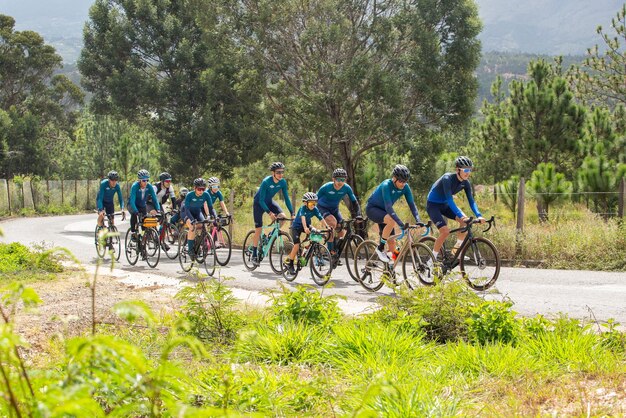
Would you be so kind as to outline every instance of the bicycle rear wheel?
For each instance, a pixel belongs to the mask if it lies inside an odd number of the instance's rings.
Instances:
[[[355,234],[350,238],[350,242],[346,242],[344,249],[346,266],[350,276],[355,282],[360,283],[355,267],[356,250],[359,245],[364,241],[362,237]]]
[[[112,235],[108,238],[109,246],[110,244],[110,249],[113,253],[113,255],[116,261],[119,261],[121,253],[121,241],[119,232],[116,227],[112,225],[109,229],[109,233]]]
[[[270,245],[269,256],[270,266],[273,271],[277,274],[282,274],[285,269],[281,263],[281,257],[288,255],[287,250],[286,242],[291,242],[291,238],[286,232],[280,231],[278,235],[272,239]]]
[[[137,240],[132,238],[132,231],[129,229],[126,234],[125,239],[125,252],[126,258],[130,265],[135,265],[137,262],[139,257],[138,242]]]
[[[160,242],[158,232],[153,228],[147,228],[144,235],[143,239],[146,262],[151,268],[155,268],[158,264],[160,259]]]
[[[253,239],[255,231],[251,229],[246,236],[243,243],[242,253],[244,265],[247,270],[252,271],[256,269],[258,265],[253,262],[253,250],[254,246],[253,243]]]
[[[461,254],[460,268],[463,275],[468,284],[472,289],[481,291],[489,289],[496,281],[499,275],[500,269],[500,260],[498,252],[493,243],[487,239],[482,237],[475,237],[466,245]]]
[[[215,246],[216,260],[218,264],[222,266],[226,266],[231,258],[232,250],[232,246],[231,239],[230,235],[226,229],[222,227],[219,227],[216,232]]]
[[[163,226],[164,230],[164,234],[162,242],[162,246],[164,251],[166,255],[169,259],[174,259],[178,256],[179,248],[178,241],[179,233],[177,227],[166,222]]]
[[[188,252],[187,237],[187,229],[183,228],[179,235],[178,245],[179,261],[181,268],[184,272],[188,272],[192,269],[193,265],[193,261],[190,256]]]
[[[433,254],[426,244],[418,242],[413,242],[411,249],[404,254],[402,262],[402,273],[406,283],[410,290],[418,287],[420,283],[427,285],[435,285],[434,258]]]
[[[380,290],[383,286],[385,277],[388,276],[387,268],[384,262],[379,259],[376,250],[378,244],[371,240],[365,240],[357,247],[355,257],[355,271],[361,285],[368,291],[373,292]]]
[[[311,249],[310,264],[310,268],[313,280],[317,285],[322,286],[326,285],[330,280],[332,269],[332,258],[330,252],[326,246],[318,243],[313,243]]]

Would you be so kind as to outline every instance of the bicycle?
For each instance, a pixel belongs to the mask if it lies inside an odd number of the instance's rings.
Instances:
[[[446,249],[444,244],[441,249],[442,261],[440,265],[441,272],[437,275],[443,276],[458,266],[465,280],[472,289],[479,291],[483,291],[488,289],[494,285],[499,275],[500,269],[500,258],[496,247],[491,241],[483,237],[474,237],[472,230],[472,226],[481,222],[470,217],[465,226],[454,229],[450,231],[451,234],[457,232],[467,232],[466,236],[456,253]],[[431,236],[424,236],[420,241],[427,244],[431,249],[435,242],[435,238]],[[495,216],[486,221],[489,225],[482,233],[489,231],[495,225]]]
[[[434,258],[432,252],[428,246],[414,240],[411,230],[426,228],[428,234],[431,224],[430,220],[427,224],[421,223],[414,225],[405,224],[401,233],[391,237],[401,240],[406,234],[407,240],[402,243],[396,258],[389,263],[380,260],[376,251],[379,244],[372,240],[366,240],[357,247],[354,263],[355,269],[358,275],[359,283],[367,290],[373,292],[380,290],[386,281],[393,285],[404,284],[411,290],[415,289],[420,283],[426,285],[433,285],[435,277],[433,268]],[[402,264],[402,271],[403,281],[398,280],[395,267]],[[432,261],[429,266],[428,260]]]
[[[207,229],[207,225],[212,224],[214,220],[206,220],[202,221],[198,221],[192,224],[192,228],[195,228],[193,249],[194,251],[194,258],[189,255],[187,243],[187,228],[183,228],[179,235],[178,247],[179,257],[179,262],[183,271],[188,272],[192,269],[194,263],[203,264],[206,271],[209,276],[213,276],[216,269],[216,259],[215,246],[212,238]],[[196,228],[196,225],[201,225],[201,228]]]
[[[313,281],[320,286],[325,286],[330,279],[331,273],[334,267],[331,254],[325,245],[325,239],[333,230],[320,230],[312,229],[310,234],[302,241],[294,262],[295,273],[292,275],[286,267],[282,274],[285,279],[290,282],[294,281],[300,271],[309,264]],[[281,266],[285,257],[290,254],[294,244],[291,242],[285,242],[285,252],[281,254],[280,258]]]
[[[336,268],[340,260],[342,254],[344,254],[346,266],[350,276],[354,281],[359,282],[357,273],[354,269],[354,262],[356,251],[356,247],[365,240],[361,236],[354,232],[352,226],[356,223],[361,224],[365,223],[365,227],[368,220],[367,218],[357,218],[356,219],[344,220],[338,226],[337,231],[341,231],[342,229],[346,229],[346,234],[341,238],[335,240],[333,259],[333,269]]]
[[[95,229],[95,243],[97,254],[99,258],[104,258],[108,249],[113,254],[116,261],[119,261],[121,253],[121,248],[120,235],[117,227],[113,224],[115,215],[122,215],[121,211],[117,213],[106,215],[107,221],[107,225],[102,227],[97,225]],[[101,237],[102,234],[105,237]]]
[[[226,266],[231,258],[232,250],[231,236],[225,227],[229,225],[232,221],[232,215],[226,216],[219,215],[215,223],[211,224],[210,230],[209,232],[215,244],[216,260],[219,265]]]
[[[159,218],[161,215],[156,216],[146,216],[138,218],[137,232],[133,234],[130,228],[127,232],[125,239],[125,252],[127,260],[130,265],[135,265],[140,257],[153,269],[158,265],[160,258],[160,244],[159,235],[156,228],[159,224]]]
[[[288,255],[285,243],[291,241],[290,235],[280,229],[282,221],[292,221],[292,219],[286,218],[278,218],[267,226],[263,226],[262,233],[257,246],[257,255],[258,263],[253,263],[253,239],[255,231],[254,228],[248,232],[244,240],[242,251],[244,266],[248,271],[252,271],[256,269],[264,257],[269,256],[270,266],[273,272],[277,274],[282,274],[285,268],[281,265],[281,255]],[[264,233],[266,229],[271,229],[269,234]]]
[[[178,242],[179,232],[178,228],[170,223],[170,220],[174,212],[170,211],[163,216],[162,215],[159,221],[160,226],[159,229],[159,239],[163,250],[168,258],[174,260],[178,255]]]

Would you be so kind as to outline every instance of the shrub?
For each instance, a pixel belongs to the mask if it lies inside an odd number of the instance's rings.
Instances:
[[[325,327],[329,327],[336,323],[341,317],[341,312],[337,302],[338,296],[325,296],[308,286],[298,286],[295,291],[290,291],[287,287],[281,285],[281,292],[270,291],[269,295],[272,300],[271,310],[280,322],[290,321],[299,322],[303,322],[312,325],[320,325]]]
[[[486,301],[479,305],[471,308],[471,317],[467,320],[468,326],[468,337],[470,341],[483,345],[489,343],[501,342],[504,343],[511,343],[515,341],[520,327],[518,322],[515,318],[516,313],[511,310],[512,302]]]
[[[20,243],[14,242],[9,244],[0,243],[0,271],[5,279],[19,279],[36,276],[47,273],[57,273],[63,271],[63,267],[60,263],[60,258],[59,253],[55,250],[45,250],[41,247],[37,247],[34,251]]]

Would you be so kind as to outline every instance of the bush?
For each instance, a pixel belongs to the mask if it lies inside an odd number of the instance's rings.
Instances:
[[[468,326],[468,337],[470,341],[481,345],[498,342],[505,343],[511,343],[515,341],[520,328],[518,321],[515,318],[516,313],[511,310],[512,302],[487,301],[471,308],[472,313],[471,317],[467,320]]]
[[[325,327],[329,327],[336,323],[341,317],[341,311],[336,300],[339,296],[329,296],[325,297],[309,286],[298,286],[296,290],[292,292],[286,287],[281,285],[281,292],[271,291],[268,293],[272,300],[271,310],[274,314],[278,321],[283,322],[291,321],[296,322],[303,322],[310,325],[320,325]]]
[[[0,272],[5,279],[14,279],[25,278],[48,273],[55,273],[62,272],[63,270],[58,253],[52,250],[45,250],[42,248],[38,248],[34,251],[20,243],[14,242],[9,244],[0,243]]]

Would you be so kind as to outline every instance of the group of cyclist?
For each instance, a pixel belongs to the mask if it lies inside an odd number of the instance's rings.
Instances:
[[[294,247],[285,260],[285,268],[292,272],[302,233],[310,234],[312,217],[318,218],[324,227],[332,231],[343,221],[339,208],[340,203],[346,195],[352,204],[357,217],[361,217],[361,207],[349,184],[346,170],[338,168],[333,171],[332,180],[320,187],[317,193],[309,191],[302,196],[303,204],[295,214],[289,195],[287,182],[284,177],[286,168],[282,162],[273,162],[269,168],[271,174],[264,178],[254,196],[253,213],[255,232],[253,239],[252,262],[258,266],[257,249],[263,225],[263,215],[267,214],[273,220],[286,218],[281,207],[273,198],[281,190],[292,219],[291,234]],[[214,203],[219,200],[223,214],[230,216],[219,188],[221,183],[217,177],[208,178],[208,182],[201,178],[195,179],[193,192],[181,187],[178,200],[172,187],[172,176],[168,173],[161,173],[158,182],[148,188],[150,175],[147,170],[139,170],[137,181],[132,184],[127,206],[131,216],[131,231],[136,232],[138,216],[155,215],[170,198],[173,209],[178,209],[178,213],[170,221],[175,223],[182,219],[188,228],[187,242],[189,254],[193,257],[194,223],[198,228],[208,215],[217,218]],[[405,165],[396,165],[392,170],[390,178],[383,181],[368,198],[365,209],[366,216],[378,226],[380,238],[376,252],[382,261],[390,262],[388,251],[393,252],[396,247],[394,236],[396,227],[403,228],[405,224],[394,210],[394,203],[404,196],[414,218],[418,224],[421,220],[409,185],[410,171]],[[432,185],[427,198],[426,211],[440,232],[432,249],[436,260],[444,242],[450,233],[446,219],[454,220],[462,224],[470,219],[454,202],[453,196],[464,189],[471,209],[480,223],[485,222],[474,200],[469,179],[474,167],[472,160],[464,155],[455,159],[455,171],[443,175]],[[112,170],[101,183],[97,199],[98,225],[102,228],[104,215],[112,215],[114,211],[114,196],[117,195],[123,214],[124,203],[118,182],[119,174]],[[335,235],[331,233],[327,242],[328,249],[333,252]],[[456,247],[462,244],[465,234],[458,233]]]

